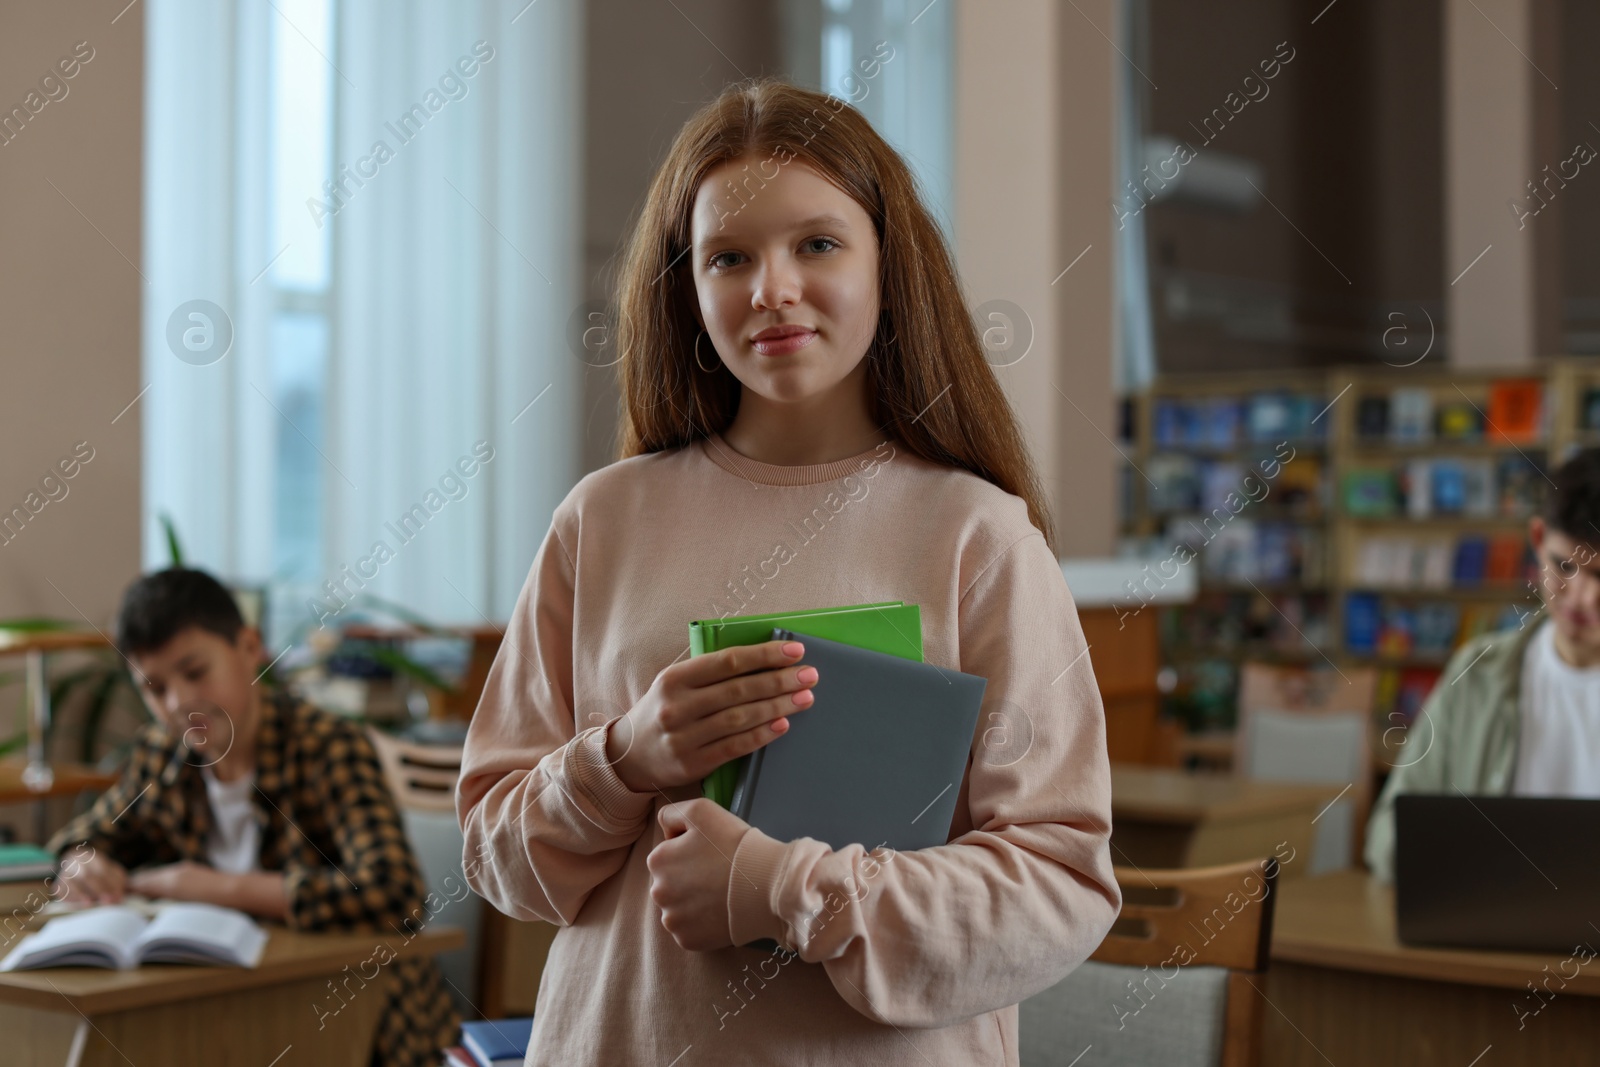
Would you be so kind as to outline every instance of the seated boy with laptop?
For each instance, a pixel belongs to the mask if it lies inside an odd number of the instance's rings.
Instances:
[[[53,836],[46,847],[58,857],[75,848],[72,861],[58,872],[68,899],[116,902],[126,893],[228,906],[299,929],[401,934],[426,921],[423,880],[371,743],[358,725],[308,705],[258,679],[263,663],[260,633],[245,623],[231,594],[208,573],[174,567],[139,578],[124,594],[115,638],[156,721],[141,730],[118,783]],[[459,1019],[432,958],[414,957],[386,963],[393,976],[368,995],[385,996],[373,1048],[374,1067],[434,1067],[458,1033]]]
[[[1447,794],[1452,797],[1509,796],[1600,798],[1600,447],[1578,453],[1555,470],[1543,513],[1529,520],[1529,537],[1538,561],[1541,608],[1524,611],[1520,627],[1468,640],[1451,658],[1396,755],[1396,765],[1373,808],[1366,836],[1365,859],[1373,873],[1387,882],[1395,879],[1395,797],[1409,793]]]

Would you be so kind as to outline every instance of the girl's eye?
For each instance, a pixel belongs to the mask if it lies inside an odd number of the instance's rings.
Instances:
[[[811,249],[814,251],[821,252],[826,251],[839,246],[837,241],[826,237],[815,237],[805,242],[805,246],[813,246],[820,243],[828,247],[820,249]]]
[[[729,252],[724,252],[713,255],[707,262],[707,266],[713,269],[718,269],[721,265],[720,261],[726,256],[737,256],[739,253]]]

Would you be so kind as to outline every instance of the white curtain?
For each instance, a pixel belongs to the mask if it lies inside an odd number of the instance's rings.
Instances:
[[[341,4],[337,32],[343,80],[338,82],[334,167],[377,173],[352,191],[335,217],[333,346],[329,459],[344,474],[328,480],[330,572],[358,564],[382,540],[395,554],[366,589],[440,620],[474,623],[508,617],[553,510],[579,476],[578,359],[565,345],[565,323],[578,303],[580,161],[581,9],[573,0],[432,3],[363,0]],[[439,483],[481,440],[494,457],[464,483],[466,495],[452,501]],[[410,542],[395,534],[404,513],[444,500]],[[367,162],[380,141],[393,153],[387,162]]]
[[[335,113],[330,166],[343,191],[313,198],[334,211],[306,210],[332,232],[331,327],[323,425],[322,569],[325,579],[376,594],[445,624],[507,618],[553,509],[579,475],[576,359],[563,340],[567,318],[579,301],[579,194],[582,20],[577,0],[376,3],[335,0],[330,65]],[[167,558],[157,516],[173,516],[191,560],[239,583],[273,579],[276,435],[291,431],[266,399],[274,375],[267,334],[273,304],[261,273],[279,252],[271,225],[270,45],[276,8],[249,0],[151,0],[147,7],[144,368],[148,389],[134,410],[144,419],[144,563],[159,567]],[[215,363],[176,359],[168,343],[168,322],[177,307],[198,298],[219,305],[233,325],[232,349]],[[404,540],[389,529],[409,512],[415,536]],[[299,587],[289,621],[304,621],[309,609]],[[381,564],[372,558],[379,540],[390,550]]]
[[[1117,156],[1118,181],[1113,209],[1122,219],[1116,234],[1117,320],[1118,343],[1113,348],[1113,378],[1116,389],[1123,395],[1140,392],[1152,384],[1157,372],[1144,211],[1139,210],[1139,201],[1129,190],[1139,185],[1145,160],[1145,80],[1137,68],[1148,69],[1149,12],[1146,0],[1120,0],[1117,6],[1119,35],[1135,60],[1118,63]]]
[[[170,514],[192,559],[227,576],[266,577],[271,565],[273,420],[276,416],[247,383],[271,381],[266,331],[271,308],[266,288],[249,280],[271,257],[265,199],[267,141],[267,5],[154,0],[146,8],[147,32],[143,231],[144,291],[142,342],[145,392],[125,417],[141,417],[143,452],[143,562],[149,568],[166,564],[168,551],[157,518]],[[177,357],[166,337],[175,312],[193,300],[209,301],[227,317],[210,322],[211,328],[232,331],[231,349],[211,362],[198,350],[190,362]],[[180,329],[205,329],[203,322],[179,314]]]

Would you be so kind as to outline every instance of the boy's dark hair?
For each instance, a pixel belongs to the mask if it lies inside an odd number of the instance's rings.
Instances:
[[[125,591],[118,616],[116,642],[119,649],[126,657],[151,652],[162,647],[185,628],[198,627],[234,642],[244,625],[243,617],[231,593],[210,574],[196,569],[174,567],[142,576]]]
[[[1590,447],[1576,453],[1555,471],[1552,480],[1555,487],[1546,495],[1545,518],[1549,525],[1577,541],[1600,546],[1600,447]]]

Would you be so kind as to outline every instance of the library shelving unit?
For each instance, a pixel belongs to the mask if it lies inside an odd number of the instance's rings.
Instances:
[[[1156,588],[1175,566],[1199,567],[1199,594],[1192,603],[1160,608],[1163,659],[1179,673],[1171,709],[1194,731],[1231,728],[1238,666],[1246,661],[1378,668],[1377,733],[1415,713],[1454,648],[1475,633],[1517,624],[1539,608],[1526,536],[1527,520],[1542,504],[1549,471],[1579,446],[1600,445],[1600,360],[1562,357],[1526,366],[1495,368],[1352,366],[1294,372],[1166,376],[1144,393],[1124,399],[1121,527],[1124,553],[1153,558],[1145,588]],[[1140,609],[1139,590],[1129,590],[1128,608]],[[1173,547],[1181,541],[1194,553],[1192,559]]]

